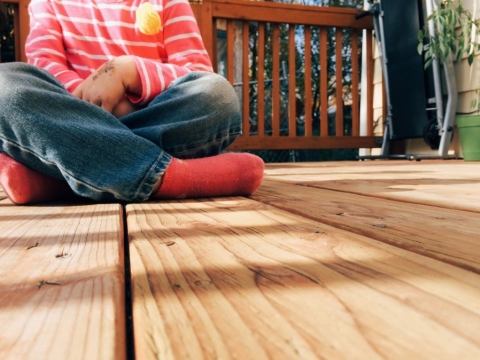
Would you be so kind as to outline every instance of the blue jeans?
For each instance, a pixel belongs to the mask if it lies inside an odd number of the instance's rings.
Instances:
[[[46,71],[24,63],[0,64],[0,150],[30,168],[59,179],[65,179],[76,194],[99,201],[143,201],[149,198],[153,189],[173,157],[184,158],[195,158],[216,155],[228,146],[241,132],[240,106],[235,91],[223,77],[213,73],[194,72],[177,79],[168,89],[159,95],[145,108],[119,119],[97,106],[78,99],[72,95],[52,76]]]

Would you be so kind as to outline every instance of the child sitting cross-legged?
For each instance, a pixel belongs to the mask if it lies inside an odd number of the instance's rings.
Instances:
[[[18,205],[62,199],[74,194],[98,201],[143,201],[153,198],[169,199],[253,194],[262,181],[264,165],[259,157],[246,153],[223,152],[241,133],[240,107],[235,91],[224,78],[214,73],[189,4],[187,0],[153,0],[149,2],[139,0],[52,2],[33,0],[29,6],[30,30],[26,45],[28,63],[0,64],[0,182],[9,198]]]

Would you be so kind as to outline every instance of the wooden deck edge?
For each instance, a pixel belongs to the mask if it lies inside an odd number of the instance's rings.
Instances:
[[[480,243],[475,240],[475,236],[480,233],[480,226],[477,221],[478,213],[462,210],[456,210],[425,204],[420,204],[389,199],[372,197],[368,195],[332,190],[327,188],[313,187],[284,183],[273,180],[267,180],[251,198],[255,200],[312,220],[360,235],[437,260],[480,274]],[[445,222],[445,226],[439,226],[439,219]],[[462,238],[458,237],[462,232],[466,234]],[[459,224],[455,227],[450,229],[451,224]]]

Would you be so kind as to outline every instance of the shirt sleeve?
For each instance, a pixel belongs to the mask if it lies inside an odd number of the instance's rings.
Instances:
[[[192,71],[204,71],[211,72],[213,71],[211,62],[202,40],[198,26],[190,5],[187,0],[166,0],[161,18],[163,24],[164,48],[168,58],[161,62],[140,57],[135,57],[135,61],[140,75],[143,90],[141,96],[136,98],[130,96],[131,101],[142,104],[150,102],[155,97],[166,89],[176,79]]]
[[[27,58],[29,63],[47,70],[61,82],[69,92],[73,92],[83,81],[82,80],[101,65],[100,57],[109,59],[121,55],[129,55],[133,57],[142,83],[142,94],[129,94],[129,99],[133,102],[143,105],[148,103],[167,88],[176,79],[192,71],[213,71],[210,59],[204,45],[199,29],[188,0],[156,0],[165,3],[157,6],[162,21],[163,29],[154,39],[160,44],[157,54],[153,54],[141,46],[129,46],[132,41],[142,42],[136,34],[137,29],[122,25],[117,29],[111,29],[110,34],[115,34],[116,40],[129,38],[118,46],[103,34],[91,34],[91,36],[103,39],[101,47],[92,43],[88,49],[82,42],[80,50],[72,47],[71,39],[68,47],[65,42],[63,31],[66,29],[75,34],[82,30],[67,18],[73,14],[79,18],[86,16],[83,12],[75,13],[75,8],[71,3],[54,2],[47,0],[34,0],[29,4],[30,24],[30,32],[27,39],[26,48]],[[130,24],[132,20],[124,9],[120,10],[113,15],[112,10],[108,9],[109,12],[102,15],[116,16],[115,21],[125,24]],[[91,55],[83,59],[78,56],[80,52]],[[84,19],[84,24],[92,18]],[[123,53],[117,51],[121,46]]]
[[[69,68],[65,51],[63,44],[63,38],[61,26],[58,22],[51,5],[50,2],[33,0],[29,5],[30,25],[30,30],[25,47],[28,63],[42,68],[48,71],[62,83],[69,92],[73,92],[78,85],[84,80],[73,70]]]

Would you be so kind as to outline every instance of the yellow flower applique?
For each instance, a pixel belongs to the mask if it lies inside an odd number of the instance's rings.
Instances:
[[[160,32],[161,28],[161,20],[159,15],[157,11],[155,11],[154,6],[149,2],[145,2],[137,9],[136,14],[136,25],[141,33],[148,35],[154,35]]]

